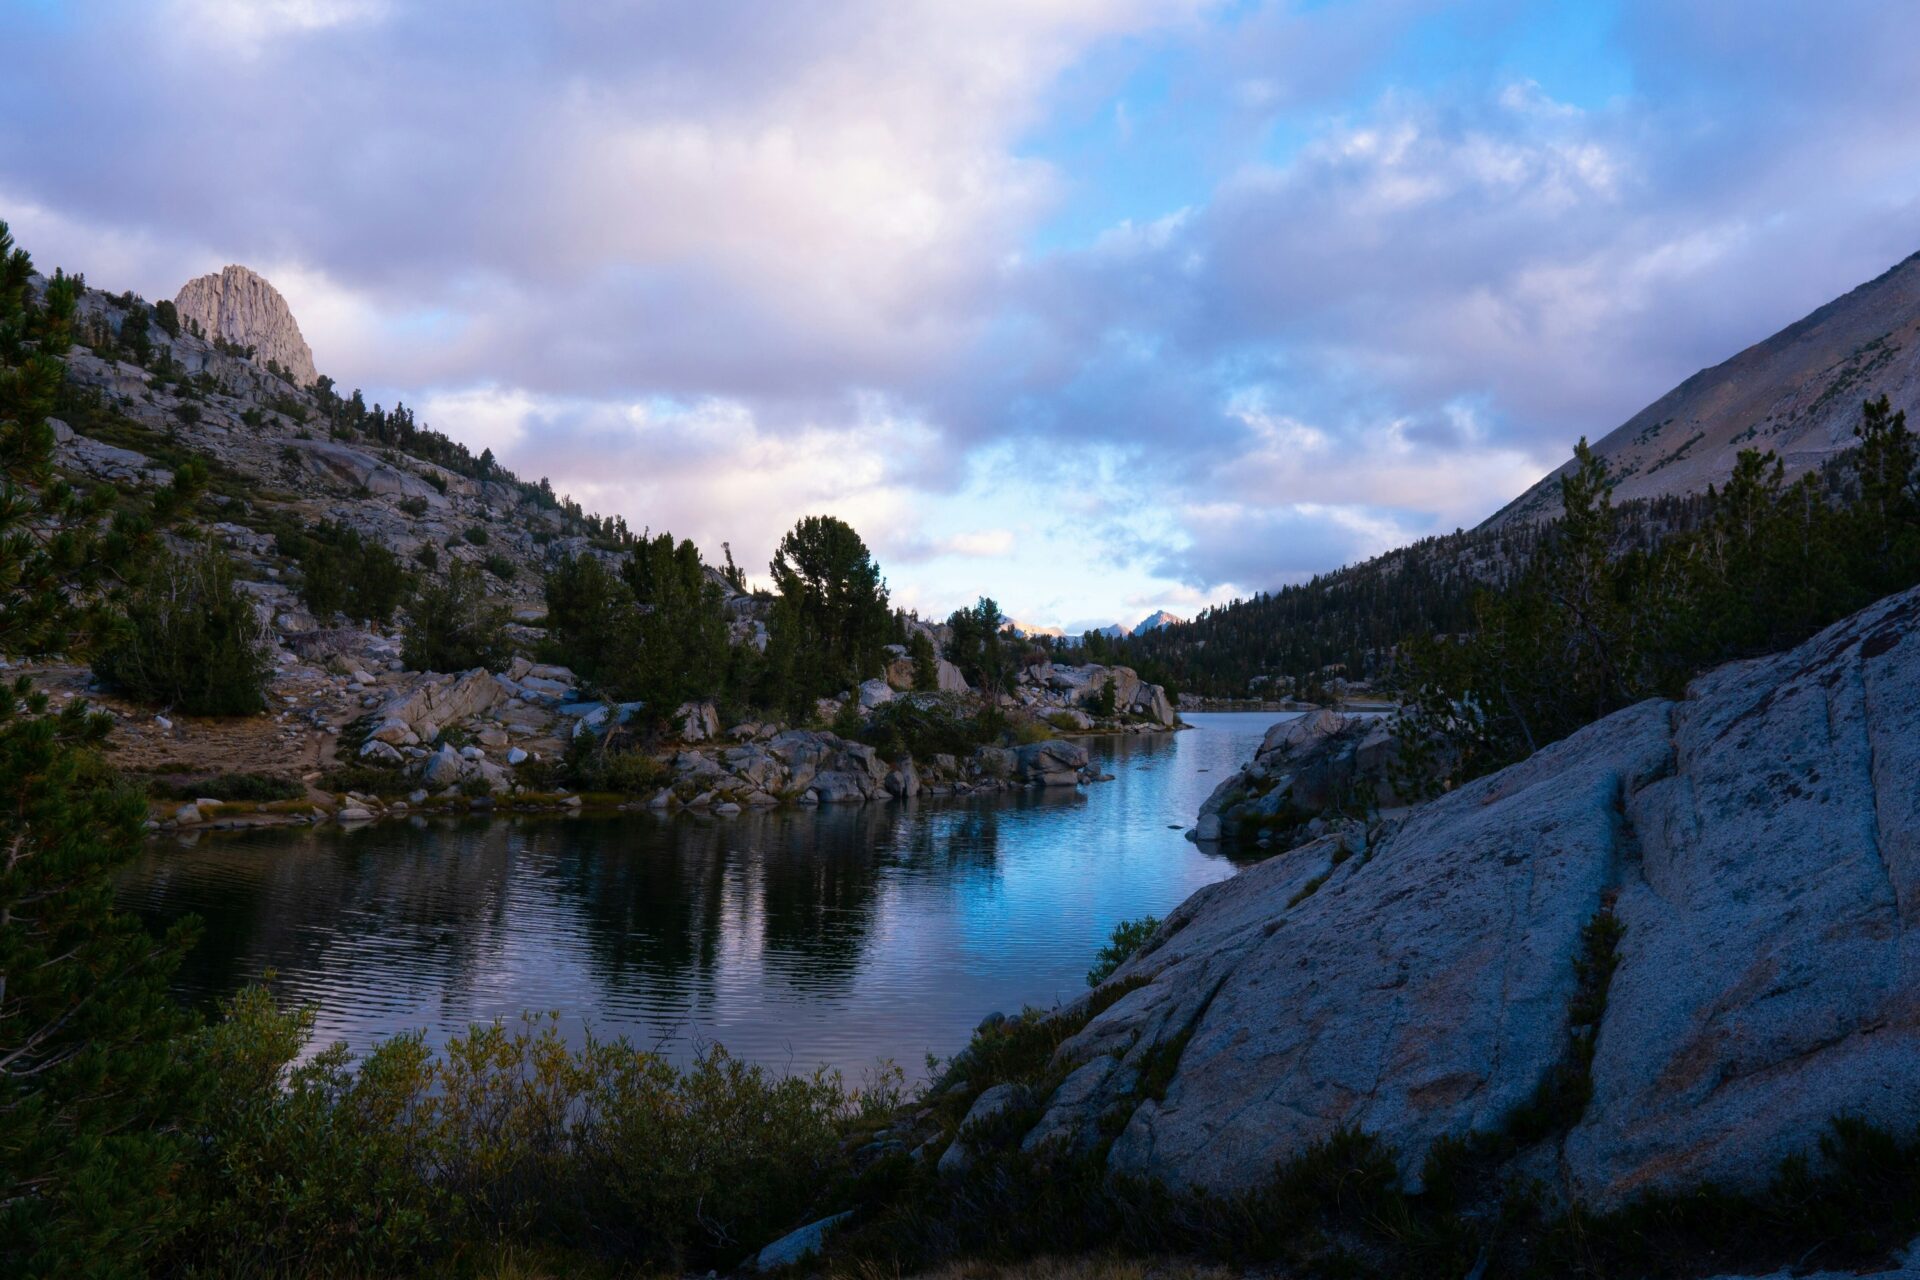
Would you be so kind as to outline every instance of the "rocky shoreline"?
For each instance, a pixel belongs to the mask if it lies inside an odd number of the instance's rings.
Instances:
[[[727,816],[749,809],[888,801],[1079,785],[1106,780],[1074,737],[1165,732],[1184,726],[1152,718],[1167,705],[1164,692],[1125,669],[1043,666],[1029,669],[1006,706],[1031,740],[924,756],[883,752],[831,730],[750,718],[723,729],[713,702],[688,703],[675,710],[669,735],[635,750],[651,762],[646,788],[602,792],[565,784],[558,768],[572,745],[626,734],[642,707],[587,697],[571,670],[520,658],[500,672],[477,669],[453,675],[399,671],[391,640],[354,628],[289,636],[275,671],[281,710],[254,727],[278,749],[196,754],[193,745],[203,734],[244,732],[245,725],[196,723],[121,707],[69,670],[65,697],[86,696],[119,720],[110,745],[164,747],[164,756],[144,771],[161,775],[203,772],[215,783],[244,754],[249,772],[286,773],[285,747],[303,742],[302,796],[257,801],[198,796],[154,803],[149,822],[155,832],[246,829],[281,825],[352,824],[436,814],[681,810]],[[973,694],[913,693],[877,680],[819,708],[822,720],[831,721],[854,699],[864,715],[893,704],[940,714],[975,706]],[[1124,693],[1131,714],[1100,719],[1078,708],[1110,680]]]

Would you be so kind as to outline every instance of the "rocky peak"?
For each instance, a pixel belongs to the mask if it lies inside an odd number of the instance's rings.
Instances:
[[[184,285],[174,301],[182,322],[196,322],[207,337],[254,348],[254,358],[263,365],[271,359],[290,374],[299,386],[310,386],[318,377],[310,350],[284,298],[267,280],[243,265],[228,265],[219,272],[198,277]]]

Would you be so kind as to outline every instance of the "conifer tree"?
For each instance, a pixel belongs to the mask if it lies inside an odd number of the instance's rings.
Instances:
[[[139,795],[115,783],[95,753],[110,724],[76,701],[56,713],[24,677],[0,689],[0,1275],[138,1273],[145,1252],[174,1225],[166,1189],[185,1150],[175,1121],[193,1102],[169,1040],[186,1022],[167,994],[167,980],[190,938],[185,928],[158,939],[113,906],[114,878],[139,847],[145,807]],[[193,496],[200,477],[190,466],[144,507],[119,506],[106,485],[82,492],[60,481],[52,471],[53,435],[47,420],[60,392],[80,280],[57,273],[38,300],[32,295],[30,259],[0,222],[0,654],[88,654],[109,621],[122,568],[140,560],[158,523],[174,517]]]
[[[866,545],[852,527],[831,515],[802,518],[780,542],[769,568],[777,594],[770,627],[769,676],[783,700],[798,708],[815,697],[835,694],[880,671],[883,647],[895,635],[898,624],[890,610],[884,580]]]

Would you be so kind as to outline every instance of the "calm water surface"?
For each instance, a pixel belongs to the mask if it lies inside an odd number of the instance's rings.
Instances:
[[[435,1043],[475,1021],[552,1009],[572,1035],[585,1026],[684,1058],[704,1041],[784,1070],[836,1065],[855,1075],[889,1057],[917,1075],[927,1053],[952,1054],[986,1012],[1054,1003],[1084,990],[1084,973],[1114,922],[1167,911],[1195,889],[1235,873],[1235,863],[1183,839],[1202,800],[1284,714],[1192,714],[1193,730],[1175,735],[1087,740],[1113,782],[1006,796],[746,813],[731,819],[635,814],[601,818],[399,823],[350,830],[278,830],[155,844],[123,882],[123,901],[156,922],[198,914],[205,933],[179,979],[185,995],[208,1001],[272,971],[281,997],[317,1006],[319,1043],[340,1039],[360,1050],[397,1031],[423,1028]]]

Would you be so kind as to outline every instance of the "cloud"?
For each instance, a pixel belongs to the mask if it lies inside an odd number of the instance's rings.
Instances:
[[[1344,5],[1128,0],[652,5],[397,5],[358,0],[122,2],[0,16],[21,55],[1,87],[0,211],[39,258],[157,298],[230,260],[261,268],[292,301],[321,367],[593,505],[759,564],[794,517],[823,510],[851,518],[894,569],[896,594],[938,611],[988,592],[1020,616],[1089,618],[1204,605],[1227,591],[1269,589],[1408,538],[1476,522],[1559,461],[1575,437],[1601,435],[1662,392],[1920,247],[1920,85],[1908,68],[1920,11],[1852,0],[1762,22],[1734,3],[1629,4],[1586,27],[1566,8],[1380,0]]]
[[[997,558],[1006,556],[1012,552],[1016,544],[1016,536],[1011,529],[990,529],[959,534],[939,540],[933,547],[934,554],[984,558]]]

